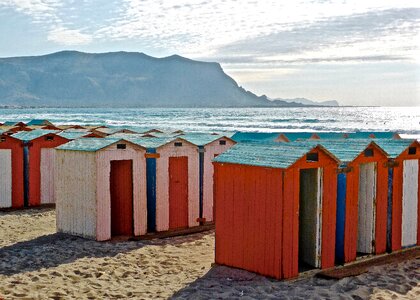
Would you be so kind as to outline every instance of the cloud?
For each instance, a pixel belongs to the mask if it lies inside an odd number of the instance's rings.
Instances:
[[[11,8],[17,11],[32,17],[35,21],[53,22],[57,21],[56,13],[58,8],[62,6],[62,1],[58,0],[0,0],[0,6]]]
[[[85,34],[80,32],[80,30],[73,29],[69,29],[62,27],[56,27],[49,32],[48,35],[47,39],[58,44],[65,45],[65,46],[80,45],[87,44],[91,42],[92,38],[89,34]]]
[[[292,29],[268,34],[250,39],[245,39],[228,44],[219,48],[214,54],[221,62],[232,63],[248,62],[261,63],[300,63],[345,61],[382,61],[415,59],[419,55],[418,34],[420,27],[420,9],[413,8],[395,9],[376,11],[344,17],[335,17],[315,22],[301,24]]]

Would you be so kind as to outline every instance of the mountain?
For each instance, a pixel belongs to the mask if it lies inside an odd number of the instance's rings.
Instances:
[[[232,78],[225,74],[218,63],[199,62],[175,55],[163,58],[155,58],[142,53],[116,52],[111,53],[93,54],[71,51],[64,51],[42,56],[0,58],[0,106],[20,106],[99,107],[233,107],[260,106],[295,106],[281,101],[274,104],[264,96],[259,97],[239,86]]]
[[[272,100],[273,101],[279,101],[291,103],[301,104],[307,106],[339,106],[339,105],[338,101],[334,100],[324,101],[315,101],[304,98],[298,98],[288,99],[280,98],[277,98]]]

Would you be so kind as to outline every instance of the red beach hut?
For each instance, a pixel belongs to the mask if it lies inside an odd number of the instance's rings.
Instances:
[[[307,267],[316,268],[328,268],[334,266],[335,254],[335,235],[337,176],[338,160],[321,146],[280,144],[240,143],[214,159],[214,196],[216,212],[216,263],[244,269],[279,279],[296,277],[301,270]]]
[[[54,148],[68,142],[69,140],[56,134],[57,131],[45,130],[40,129],[27,132],[20,132],[13,135],[14,138],[21,140],[24,144],[23,150],[24,152],[24,158],[25,202],[25,206],[38,206],[42,204],[54,203],[54,175],[55,153]]]
[[[0,135],[0,204],[0,208],[6,208],[10,207],[17,208],[24,206],[24,175],[23,144],[20,140],[8,135]]]

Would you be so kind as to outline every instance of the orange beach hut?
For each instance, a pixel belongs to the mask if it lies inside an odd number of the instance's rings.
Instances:
[[[387,216],[388,178],[387,153],[373,141],[364,139],[360,140],[355,139],[343,140],[327,140],[322,142],[323,146],[337,157],[341,163],[337,178],[338,185],[337,194],[337,203],[336,258],[339,263],[355,261],[357,254],[380,254],[386,252],[387,228]]]
[[[54,148],[68,142],[69,140],[63,137],[56,135],[57,131],[45,130],[38,129],[38,130],[19,132],[13,135],[13,138],[23,141],[23,149],[24,153],[23,157],[24,161],[24,182],[25,192],[24,198],[25,206],[38,206],[42,204],[54,203],[54,171],[55,153]]]
[[[214,159],[214,193],[216,220],[216,263],[244,269],[278,279],[296,277],[300,271],[308,268],[328,268],[334,266],[335,256],[335,235],[337,176],[338,160],[320,145],[304,145],[249,143],[239,143]]]
[[[390,191],[389,200],[391,209],[389,212],[391,222],[390,235],[390,247],[392,251],[398,250],[403,248],[420,245],[420,205],[419,201],[420,189],[420,142],[411,140],[386,140],[377,142],[387,152],[390,158],[389,169],[390,167],[390,180],[392,184]]]
[[[18,208],[24,206],[24,165],[23,144],[20,140],[8,135],[0,135],[0,208],[10,208],[8,207]]]

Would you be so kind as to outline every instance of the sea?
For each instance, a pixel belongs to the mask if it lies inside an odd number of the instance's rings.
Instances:
[[[27,121],[33,119],[46,119],[57,125],[66,124],[86,124],[128,128],[140,131],[155,128],[166,131],[179,130],[194,132],[233,132],[237,131],[256,132],[328,131],[339,132],[370,131],[390,131],[409,134],[420,134],[420,107],[306,107],[302,108],[0,108],[0,123],[6,121]]]

